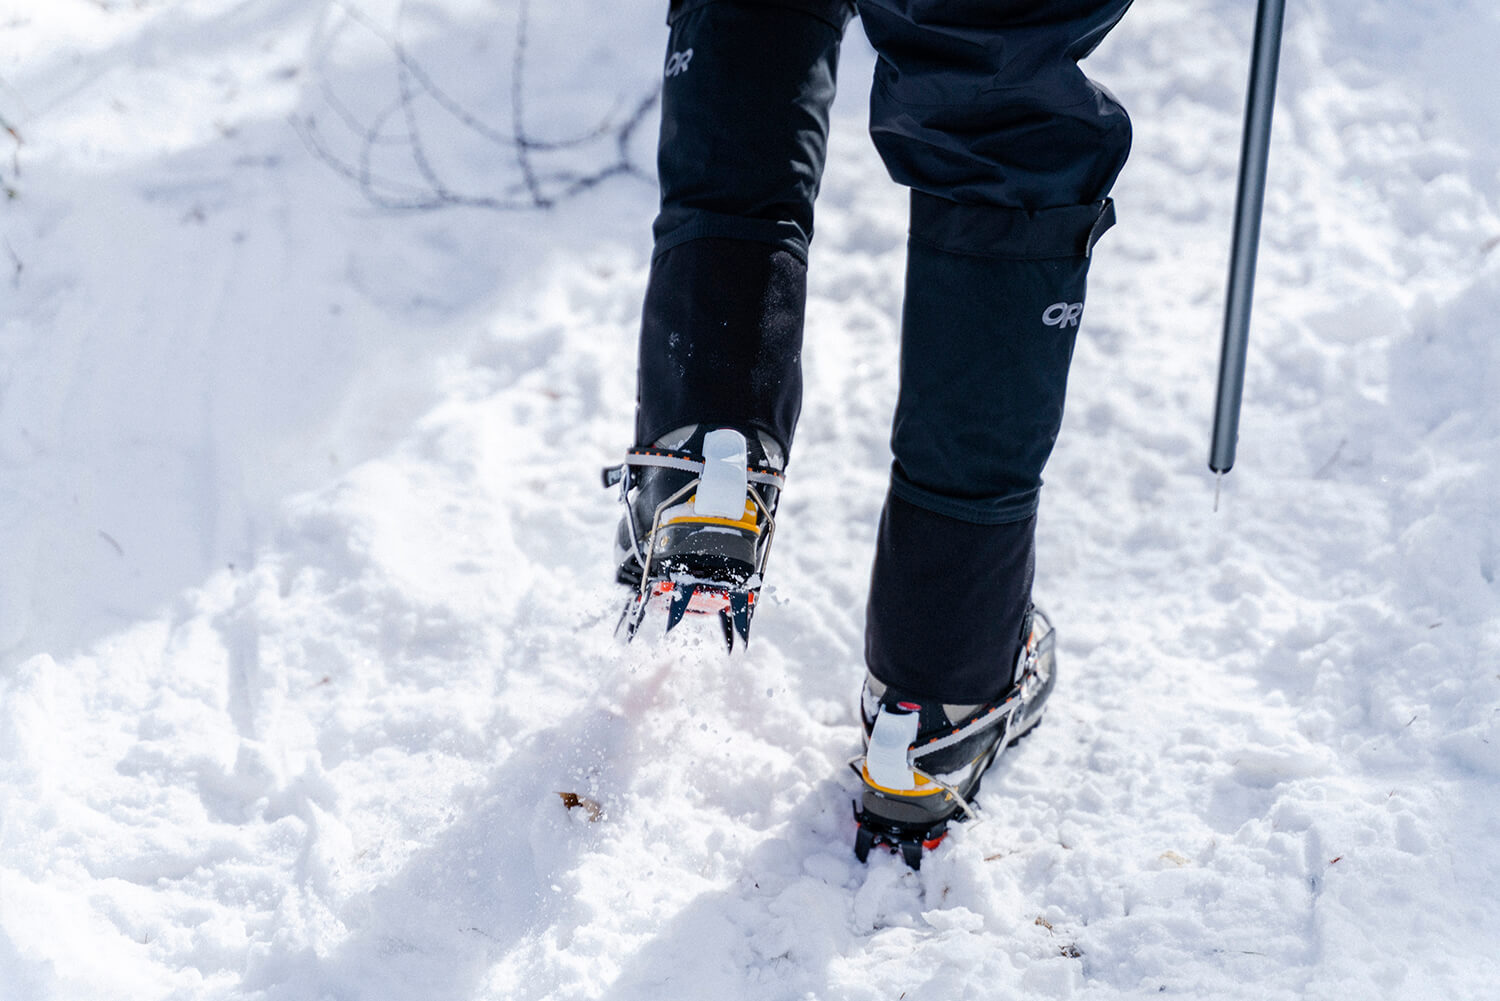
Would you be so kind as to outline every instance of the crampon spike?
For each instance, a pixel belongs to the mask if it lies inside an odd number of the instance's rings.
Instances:
[[[732,654],[734,649],[734,643],[735,629],[733,621],[729,612],[727,609],[721,609],[718,614],[720,623],[726,643],[727,652]]]
[[[889,823],[864,811],[856,803],[854,810],[857,827],[853,853],[859,861],[866,862],[872,848],[882,846],[901,856],[902,860],[913,870],[919,870],[924,852],[936,849],[946,836],[947,824],[906,826]]]
[[[729,605],[727,614],[732,620],[733,630],[738,633],[743,645],[748,647],[751,616],[752,612],[751,595],[744,591],[731,591],[728,595],[728,601]]]
[[[854,850],[857,860],[862,863],[867,862],[870,851],[875,843],[875,833],[862,825],[857,828]]]
[[[682,620],[686,614],[695,594],[698,588],[696,583],[674,587],[671,593],[671,598],[666,626],[666,632],[671,632]]]

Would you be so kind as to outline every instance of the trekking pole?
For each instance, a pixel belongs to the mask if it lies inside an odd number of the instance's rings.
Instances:
[[[1243,134],[1237,202],[1226,299],[1225,318],[1209,465],[1215,475],[1215,511],[1222,479],[1234,463],[1243,388],[1260,225],[1263,207],[1276,80],[1282,33],[1285,0],[1259,0],[1252,54]]]

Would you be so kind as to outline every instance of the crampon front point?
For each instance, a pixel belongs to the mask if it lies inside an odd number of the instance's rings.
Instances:
[[[666,631],[670,632],[688,615],[717,615],[727,648],[732,652],[737,635],[743,645],[748,645],[750,625],[757,601],[758,589],[705,581],[665,579],[649,581],[626,601],[617,628],[624,627],[628,639],[633,639],[651,608],[665,602],[667,616]]]

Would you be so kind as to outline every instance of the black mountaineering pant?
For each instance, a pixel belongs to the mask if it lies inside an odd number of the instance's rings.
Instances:
[[[870,101],[870,132],[892,177],[912,191],[891,488],[881,517],[867,615],[866,663],[879,680],[930,699],[959,704],[989,701],[1009,686],[1032,582],[1036,510],[1043,471],[1061,422],[1067,374],[1083,308],[1090,251],[1115,218],[1107,195],[1130,149],[1130,124],[1122,108],[1077,66],[1122,16],[1131,0],[858,0],[858,14],[879,56]],[[790,449],[801,401],[800,361],[813,207],[824,165],[839,43],[856,5],[848,0],[676,0],[671,7],[658,168],[662,197],[641,333],[636,438],[643,445],[684,424],[712,423],[766,431]]]

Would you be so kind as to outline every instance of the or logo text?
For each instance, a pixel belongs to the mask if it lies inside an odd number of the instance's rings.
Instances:
[[[668,79],[687,72],[693,55],[693,49],[688,49],[671,53],[666,63],[664,74]]]
[[[1047,307],[1042,316],[1042,321],[1045,325],[1058,327],[1062,329],[1070,327],[1077,327],[1084,308],[1084,303],[1068,303],[1060,302]]]

